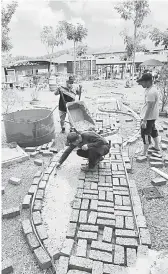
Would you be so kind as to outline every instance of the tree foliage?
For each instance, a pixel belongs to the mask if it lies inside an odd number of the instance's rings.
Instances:
[[[165,106],[168,104],[168,65],[164,65],[161,70],[157,85],[160,92],[160,97],[162,104],[161,111],[164,111]]]
[[[7,4],[5,7],[3,2],[2,0],[1,15],[1,19],[2,35],[2,39],[1,46],[2,52],[7,52],[11,50],[12,49],[12,45],[10,40],[9,33],[10,31],[9,24],[16,9],[18,5],[19,4],[15,1],[11,2],[13,3]]]
[[[87,50],[88,50],[88,46],[85,44],[80,44],[77,46],[76,53],[77,51],[77,56],[79,56],[79,57],[86,54]]]
[[[41,32],[41,41],[46,47],[48,54],[53,54],[54,50],[54,48],[64,44],[65,41],[65,37],[63,32],[63,28],[61,24],[59,23],[55,29],[51,26],[44,26]],[[51,57],[52,59],[52,56]]]
[[[66,21],[62,21],[62,24],[63,26],[68,40],[73,40],[75,42],[82,42],[82,41],[87,35],[87,28],[86,28],[80,23],[75,24],[77,25],[73,25],[73,24]]]
[[[155,46],[161,45],[164,46],[165,50],[166,49],[168,48],[168,28],[164,31],[163,32],[158,29],[159,28],[154,28],[150,33],[150,39],[154,42]]]

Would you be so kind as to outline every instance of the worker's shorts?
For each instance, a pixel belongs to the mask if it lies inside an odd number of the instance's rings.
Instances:
[[[64,122],[66,117],[66,115],[67,113],[63,111],[59,110],[60,121]]]
[[[143,143],[146,144],[151,144],[151,137],[154,138],[158,137],[158,132],[155,126],[155,120],[147,120],[146,128],[142,128],[141,126],[141,136],[143,140]]]

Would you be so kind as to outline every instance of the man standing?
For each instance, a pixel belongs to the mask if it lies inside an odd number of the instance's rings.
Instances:
[[[60,167],[62,163],[66,160],[70,153],[77,147],[79,148],[77,151],[77,155],[81,157],[88,158],[89,162],[89,164],[86,170],[94,168],[97,163],[102,160],[103,160],[103,156],[105,156],[109,151],[110,147],[108,143],[105,139],[95,132],[91,131],[86,131],[82,133],[80,133],[72,132],[68,134],[67,139],[67,145],[69,145],[67,149],[66,149],[58,162],[56,166],[56,168]]]
[[[144,146],[143,155],[146,156],[149,146],[150,143],[151,145],[151,137],[152,137],[154,141],[154,146],[150,148],[156,151],[160,151],[159,144],[158,132],[155,126],[155,122],[159,115],[159,95],[157,89],[153,85],[152,74],[148,73],[146,73],[142,75],[142,77],[137,81],[144,89],[145,87],[145,103],[143,107],[140,115],[142,120],[141,123],[141,135],[143,140]]]
[[[62,131],[63,134],[65,131],[65,120],[67,112],[66,105],[69,102],[75,101],[76,94],[77,95],[79,95],[79,90],[77,89],[76,91],[73,87],[73,85],[74,81],[72,75],[71,77],[70,75],[69,80],[66,81],[66,87],[60,86],[55,93],[55,95],[56,95],[60,94],[59,105],[59,109],[60,123]]]

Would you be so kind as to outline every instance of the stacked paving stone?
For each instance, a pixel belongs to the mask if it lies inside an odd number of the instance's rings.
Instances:
[[[98,133],[105,137],[106,137],[117,132],[118,131],[118,127],[116,125],[116,118],[114,114],[98,113],[97,112],[95,120],[96,126],[95,128]]]
[[[72,208],[72,212],[64,246],[61,252],[57,269],[57,274],[80,274],[80,271],[94,273],[121,273],[119,272],[127,273],[127,266],[132,266],[136,261],[139,252],[143,252],[147,253],[148,247],[151,247],[150,237],[142,211],[140,199],[134,181],[129,182],[124,168],[124,164],[121,152],[119,147],[115,145],[110,152],[98,166],[94,171],[85,172],[81,171],[79,175],[77,191]]]
[[[53,147],[55,140],[54,142],[54,138],[52,141],[43,145],[36,147],[26,147],[25,150],[26,152],[30,152],[30,157],[35,158],[39,153],[43,155],[44,156],[53,156],[53,153],[57,153],[57,150],[54,148]]]

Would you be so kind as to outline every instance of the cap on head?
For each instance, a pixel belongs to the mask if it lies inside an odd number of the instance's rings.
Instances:
[[[67,137],[67,142],[71,143],[76,141],[78,138],[78,134],[75,132],[70,132]]]
[[[150,73],[144,73],[141,77],[141,78],[136,81],[139,83],[140,83],[144,81],[144,82],[151,81],[152,81],[152,74]]]

